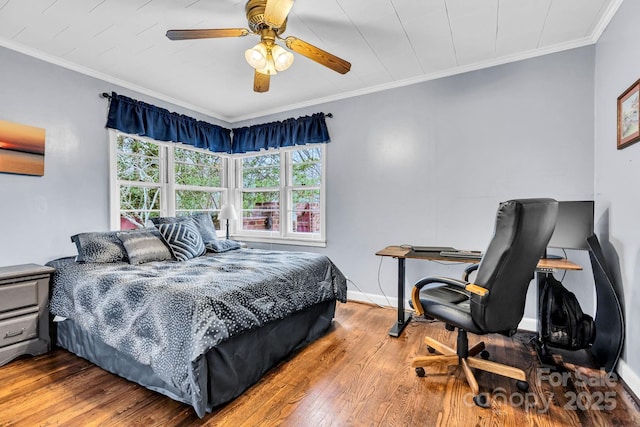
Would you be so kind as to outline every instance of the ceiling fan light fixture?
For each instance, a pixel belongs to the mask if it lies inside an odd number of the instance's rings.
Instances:
[[[271,51],[276,71],[283,71],[289,68],[292,64],[294,60],[293,54],[285,49],[278,45],[274,45],[271,50]]]
[[[289,68],[294,61],[293,53],[299,54],[315,62],[341,74],[349,72],[352,65],[347,61],[293,36],[283,37],[287,24],[288,18],[295,0],[246,0],[245,13],[249,28],[188,29],[180,30],[168,30],[165,35],[171,40],[186,40],[216,38],[241,37],[251,34],[260,37],[260,42],[250,49],[245,50],[245,58],[247,62],[254,70],[254,92],[268,92],[270,83],[270,76]],[[276,44],[279,39],[287,49]]]
[[[256,68],[256,70],[260,73],[268,75],[273,75],[277,74],[277,70],[272,53],[272,49],[267,49],[266,52],[266,63],[265,67],[261,68]]]
[[[267,49],[264,43],[260,42],[252,48],[245,50],[245,58],[249,65],[255,69],[258,70],[265,68],[267,65],[268,60],[267,59],[268,55],[267,53]]]

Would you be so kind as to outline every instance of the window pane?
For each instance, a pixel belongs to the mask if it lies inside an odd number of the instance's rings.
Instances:
[[[118,152],[128,154],[135,154],[143,156],[154,157],[159,157],[160,150],[158,145],[153,143],[140,140],[133,138],[128,136],[118,135]]]
[[[176,190],[176,211],[198,211],[219,210],[221,206],[221,192],[190,191],[184,190]]]
[[[243,188],[255,188],[278,187],[280,182],[280,158],[279,154],[269,154],[271,155],[255,156],[242,159],[243,183]]]
[[[158,145],[153,143],[139,140],[128,136],[118,135],[117,140],[117,161],[118,179],[133,181],[158,183],[160,180],[159,156],[160,150]]]
[[[160,175],[159,158],[123,154],[119,152],[118,157],[118,179],[131,181],[157,183],[160,181]]]
[[[321,163],[307,163],[303,164],[293,164],[293,185],[320,186],[321,182]]]
[[[292,159],[294,163],[312,162],[316,162],[321,160],[321,148],[317,147],[316,148],[312,148],[292,151]]]
[[[153,216],[158,216],[160,211],[160,189],[155,187],[120,186],[120,197],[121,227],[127,228],[130,223],[138,227],[143,227],[149,218]],[[123,219],[129,222],[123,225]]]
[[[321,148],[309,148],[311,149],[296,150],[291,152],[293,185],[296,186],[320,186],[321,182]]]
[[[320,204],[320,190],[293,190],[292,193],[293,201],[294,205],[309,203]]]
[[[276,153],[272,154],[269,154],[242,158],[242,164],[243,168],[258,167],[271,166],[275,166],[279,167],[280,163],[280,155]]]
[[[291,213],[291,229],[296,232],[319,233],[321,228],[320,195],[318,190],[295,190],[292,192],[293,206],[293,210]]]
[[[222,182],[221,178],[222,174],[222,158],[216,155],[203,152],[179,148],[175,148],[175,183],[182,185],[191,185],[211,187],[220,187]]]
[[[242,229],[247,230],[280,231],[279,204],[279,192],[251,192],[249,193],[243,193]]]

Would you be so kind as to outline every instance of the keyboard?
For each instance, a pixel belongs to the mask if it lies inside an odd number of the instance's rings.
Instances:
[[[452,247],[434,246],[413,246],[411,247],[414,252],[437,252],[439,253],[445,251],[456,251],[456,249]]]
[[[452,251],[440,251],[440,255],[444,257],[462,258],[475,259],[481,259],[484,254],[480,251],[458,250]]]

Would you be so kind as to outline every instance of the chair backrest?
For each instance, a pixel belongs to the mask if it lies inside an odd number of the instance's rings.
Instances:
[[[489,293],[483,297],[473,294],[471,298],[471,312],[474,322],[487,333],[509,333],[515,330],[523,316],[527,289],[534,276],[536,265],[543,254],[554,230],[558,207],[557,200],[545,198],[524,199],[502,202],[497,210],[494,235],[480,263],[474,283],[488,289]]]

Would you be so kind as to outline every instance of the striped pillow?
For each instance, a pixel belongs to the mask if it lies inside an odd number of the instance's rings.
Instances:
[[[162,224],[157,225],[158,230],[170,249],[175,259],[183,261],[202,255],[205,251],[205,246],[200,233],[193,220],[189,219],[184,221]]]
[[[163,261],[172,259],[171,253],[163,241],[158,230],[151,228],[133,230],[116,232],[126,251],[130,264],[140,264],[155,261]]]

